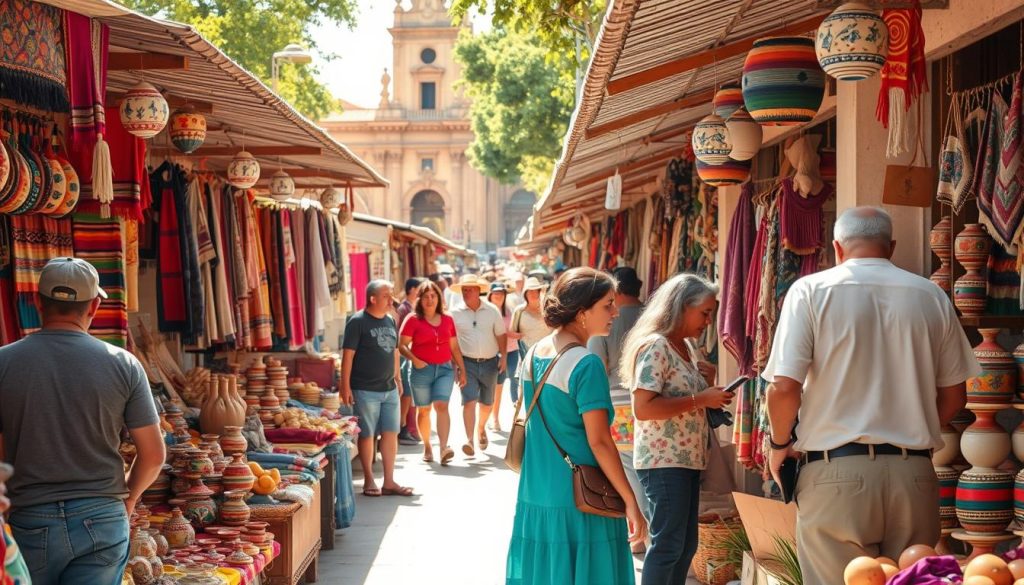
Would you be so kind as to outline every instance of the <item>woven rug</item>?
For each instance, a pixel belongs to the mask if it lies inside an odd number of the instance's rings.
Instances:
[[[97,270],[100,278],[100,285],[108,295],[108,299],[103,300],[90,328],[90,334],[97,338],[122,348],[127,347],[128,327],[126,300],[125,266],[124,251],[122,246],[121,225],[119,219],[104,219],[99,216],[79,213],[74,215],[73,231],[75,256],[90,262]]]
[[[73,252],[70,220],[59,220],[36,215],[15,215],[10,217],[11,227],[11,237],[13,244],[15,290],[17,301],[17,310],[21,334],[26,335],[41,328],[41,321],[36,305],[39,277],[42,269],[49,260],[58,256],[72,256]]]
[[[0,97],[47,110],[65,112],[69,110],[65,57],[63,10],[30,0],[6,0],[0,3],[0,34],[3,41],[0,45]]]

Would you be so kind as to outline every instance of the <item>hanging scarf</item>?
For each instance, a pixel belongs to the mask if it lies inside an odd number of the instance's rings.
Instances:
[[[110,147],[112,176],[112,200],[105,202],[95,194],[95,183],[83,178],[82,183],[83,195],[76,210],[89,213],[97,213],[106,217],[112,216],[141,221],[144,217],[143,212],[150,206],[152,199],[149,177],[146,171],[146,142],[126,131],[120,121],[119,116],[112,116],[106,124],[106,136]]]
[[[204,208],[203,186],[199,177],[193,176],[187,185],[186,202],[191,225],[189,236],[191,245],[195,247],[197,263],[197,271],[192,280],[197,280],[201,288],[198,297],[199,307],[193,308],[193,313],[199,309],[202,313],[197,317],[193,334],[194,346],[200,349],[206,349],[217,335],[217,330],[212,270],[212,262],[217,258],[207,222],[207,214]]]
[[[221,219],[223,214],[221,193],[222,189],[219,184],[208,179],[204,186],[204,194],[206,198],[207,216],[207,223],[216,258],[212,261],[212,268],[216,322],[215,334],[210,335],[212,342],[224,343],[233,338],[236,332],[232,316],[233,310],[233,304],[230,295],[225,257],[224,238],[221,229]]]
[[[179,220],[177,191],[184,193],[185,185],[184,174],[174,165],[166,161],[151,174],[151,181],[158,200],[159,212],[158,222],[157,271],[158,327],[161,332],[176,332],[185,333],[188,329],[188,314],[186,302],[182,247]]]
[[[6,0],[0,3],[0,31],[3,41],[0,45],[0,97],[46,110],[64,112],[68,111],[67,68],[65,60],[65,43],[61,9],[30,0]]]
[[[826,182],[820,192],[805,198],[795,190],[793,178],[786,178],[781,183],[779,224],[780,222],[780,243],[783,248],[797,255],[802,256],[806,265],[801,271],[806,274],[816,272],[819,260],[818,253],[824,245],[822,236],[823,206],[833,195],[833,188]]]
[[[250,190],[242,193],[238,199],[244,225],[244,246],[250,273],[252,289],[249,300],[250,328],[252,332],[252,349],[270,350],[273,342],[272,337],[273,324],[271,310],[268,274],[263,249],[259,222],[253,208],[254,196]]]
[[[18,317],[16,309],[17,303],[14,281],[14,253],[9,216],[0,215],[0,345],[5,345],[18,340],[20,336]]]
[[[738,362],[740,373],[749,377],[753,375],[751,350],[752,340],[746,335],[745,324],[745,287],[750,269],[755,237],[755,223],[752,185],[748,183],[744,186],[731,223],[724,261],[722,291],[718,319],[718,325],[723,344]]]
[[[273,323],[273,335],[280,339],[288,338],[287,320],[282,299],[282,293],[283,289],[281,277],[280,258],[277,252],[278,232],[273,210],[264,208],[259,211],[262,239],[263,252],[267,265],[268,283],[270,295],[270,304]]]
[[[906,117],[914,100],[928,90],[925,54],[925,38],[922,26],[922,12],[919,1],[915,0],[915,7],[910,9],[894,9],[882,11],[889,33],[889,51],[886,63],[881,72],[882,80],[876,113],[877,117],[889,131],[887,155],[891,159],[911,150],[910,126]]]
[[[303,346],[306,338],[305,325],[305,318],[301,304],[296,266],[297,260],[292,229],[292,213],[286,210],[282,210],[279,215],[280,219],[281,233],[280,245],[281,249],[281,265],[284,275],[283,279],[286,292],[286,298],[289,327],[289,341],[290,349],[297,349]]]

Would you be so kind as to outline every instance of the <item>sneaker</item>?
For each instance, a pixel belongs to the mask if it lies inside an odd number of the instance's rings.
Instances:
[[[414,437],[412,435],[406,428],[399,433],[398,437],[398,441],[400,445],[410,446],[411,445],[416,445],[420,443],[420,441]]]

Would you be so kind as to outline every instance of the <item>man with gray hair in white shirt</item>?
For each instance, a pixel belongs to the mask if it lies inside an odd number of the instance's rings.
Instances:
[[[940,431],[966,404],[966,380],[981,372],[949,297],[930,280],[895,267],[890,260],[894,247],[891,217],[881,208],[862,207],[846,210],[834,225],[837,267],[798,280],[789,290],[781,310],[771,355],[762,375],[769,383],[767,406],[771,429],[771,470],[777,481],[787,456],[803,460],[795,490],[798,509],[798,555],[805,583],[840,583],[846,564],[859,555],[897,557],[912,544],[934,545],[939,540],[938,483],[930,460],[931,450],[943,447]]]

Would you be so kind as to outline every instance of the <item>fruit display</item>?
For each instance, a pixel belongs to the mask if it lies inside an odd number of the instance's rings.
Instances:
[[[274,493],[277,489],[281,481],[280,471],[276,469],[264,470],[257,462],[249,462],[249,467],[256,479],[251,490],[258,495],[269,495]]]
[[[287,408],[274,416],[274,423],[280,428],[302,429],[336,433],[339,435],[343,434],[343,426],[337,422],[323,417],[317,417],[300,408]]]
[[[900,556],[898,565],[891,559],[884,557],[873,558],[865,556],[858,557],[849,562],[844,572],[844,585],[882,585],[895,582],[905,583],[916,582],[933,577],[938,578],[928,581],[964,585],[1024,585],[1024,559],[1008,561],[994,554],[984,553],[969,558],[965,565],[953,556],[939,556],[932,547],[925,545],[914,545],[906,549]]]

